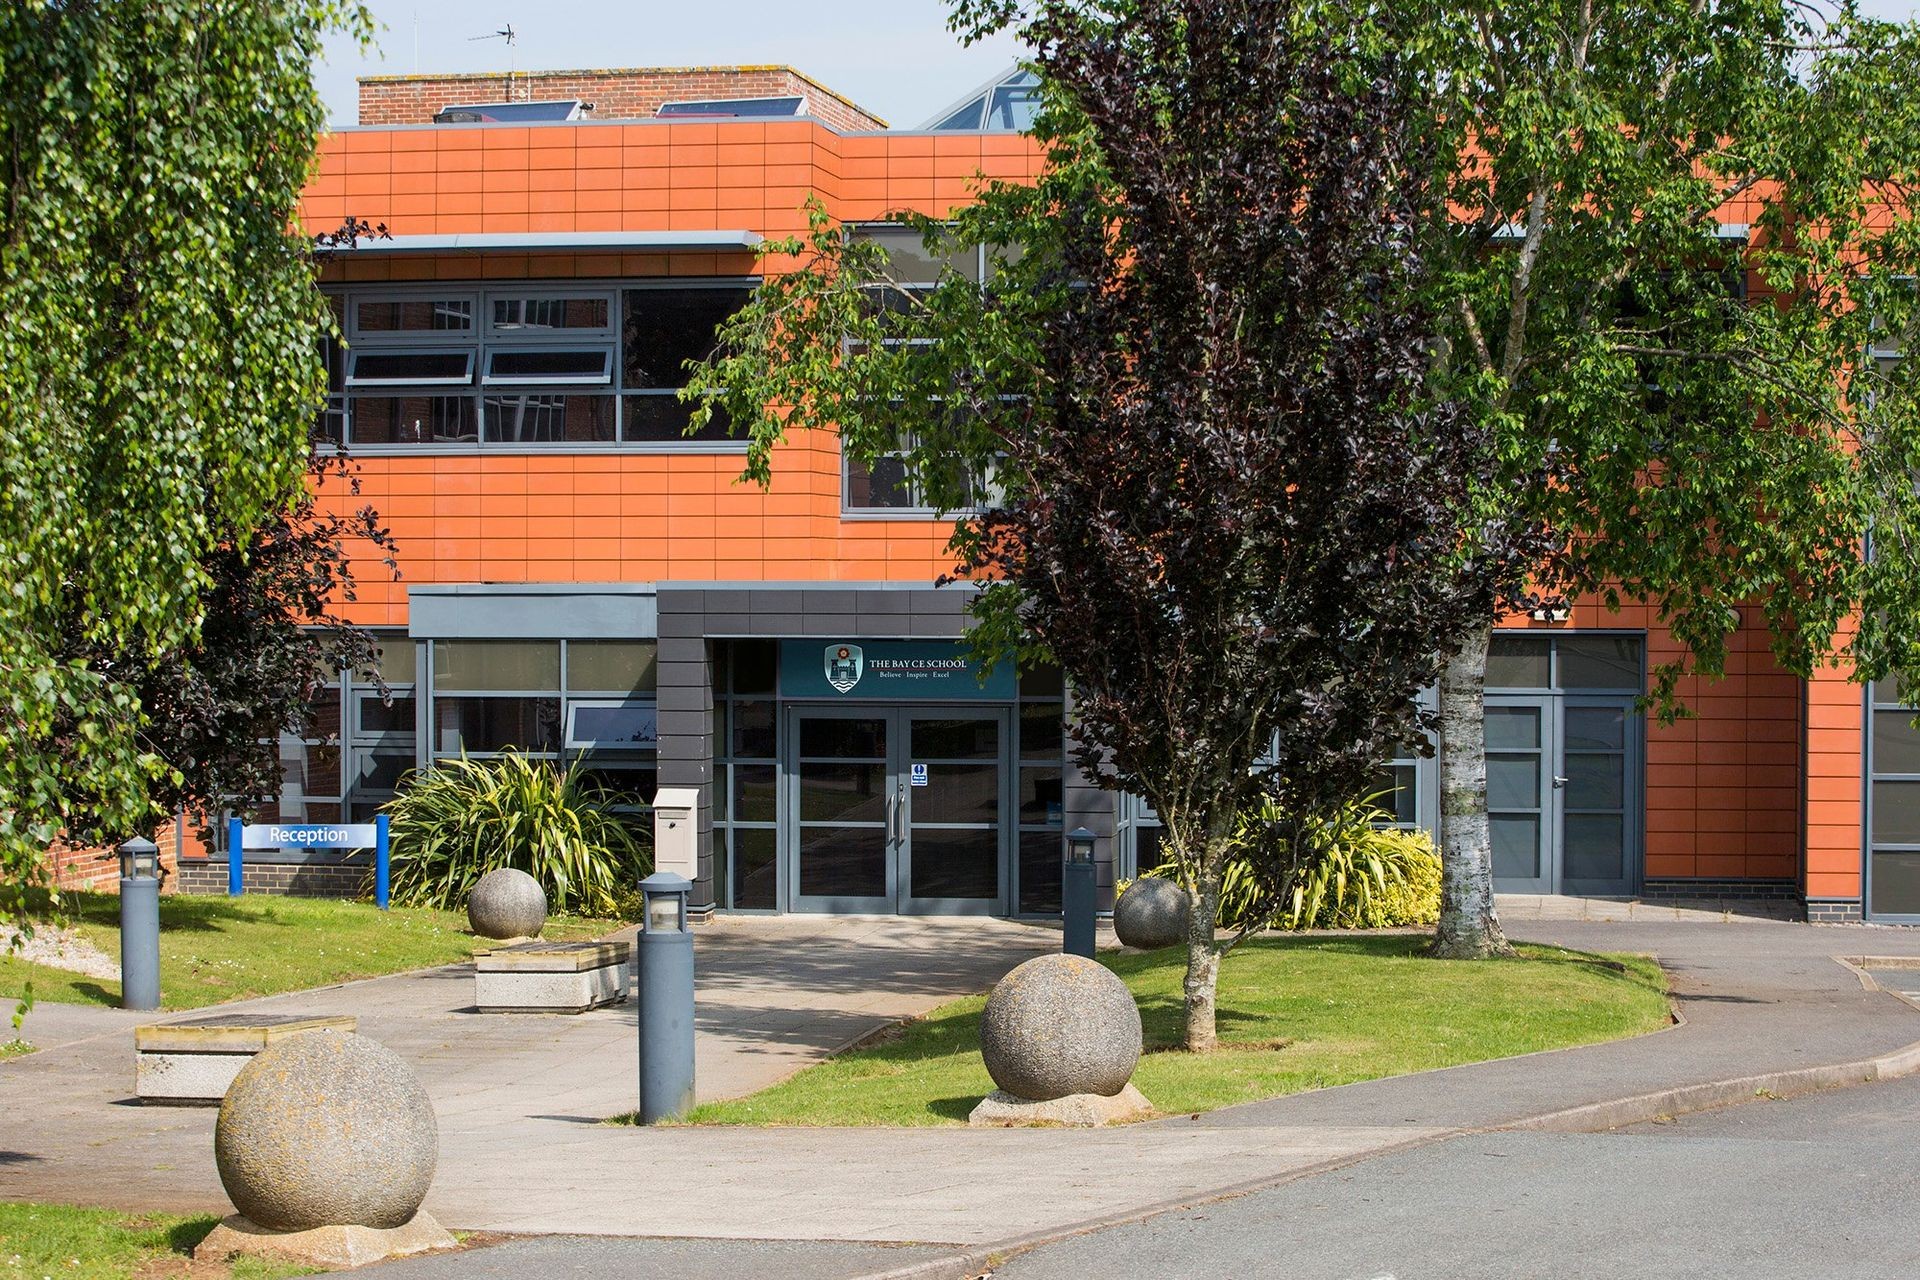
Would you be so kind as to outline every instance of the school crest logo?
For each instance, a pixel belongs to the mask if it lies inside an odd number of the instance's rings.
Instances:
[[[856,686],[862,677],[864,669],[862,649],[857,645],[837,644],[827,646],[825,650],[825,673],[828,683],[838,692],[844,694]]]

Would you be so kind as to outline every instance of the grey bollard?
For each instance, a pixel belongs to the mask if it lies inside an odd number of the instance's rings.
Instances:
[[[119,882],[120,900],[122,1008],[133,1010],[156,1010],[160,1006],[159,929],[159,881],[156,846],[150,841],[135,838],[120,845],[122,876]]]
[[[1093,860],[1095,834],[1081,826],[1067,835],[1068,850],[1063,869],[1062,893],[1063,907],[1063,953],[1092,959],[1095,953],[1096,899],[1096,870]]]
[[[692,886],[685,877],[662,871],[641,881],[645,914],[635,947],[639,1040],[639,1118],[642,1125],[682,1117],[693,1107],[695,1095],[694,1022],[695,1000],[693,938],[687,926],[686,902]]]

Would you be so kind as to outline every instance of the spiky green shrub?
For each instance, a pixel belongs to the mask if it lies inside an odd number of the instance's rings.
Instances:
[[[488,871],[509,866],[528,872],[543,885],[551,909],[609,916],[617,911],[620,895],[651,870],[651,847],[613,811],[605,796],[577,771],[511,753],[491,759],[441,759],[429,771],[413,774],[387,808],[391,827],[391,895],[395,903],[461,910],[474,883]]]
[[[1440,861],[1428,834],[1379,826],[1390,816],[1378,807],[1378,796],[1368,796],[1307,822],[1292,822],[1269,807],[1248,815],[1240,824],[1242,841],[1286,841],[1287,857],[1263,857],[1258,864],[1279,869],[1277,876],[1264,882],[1255,877],[1252,860],[1235,859],[1224,872],[1217,922],[1221,929],[1375,928],[1432,924],[1438,920]]]

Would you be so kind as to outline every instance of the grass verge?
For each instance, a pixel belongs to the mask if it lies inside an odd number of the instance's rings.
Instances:
[[[1180,1052],[1182,950],[1101,957],[1131,987],[1140,1006],[1146,1048],[1133,1081],[1164,1114],[1195,1112],[1322,1087],[1636,1035],[1669,1024],[1665,974],[1646,956],[1601,956],[1528,945],[1512,960],[1444,961],[1422,957],[1423,935],[1254,939],[1223,963],[1218,1020],[1222,1048],[1207,1056]],[[978,1025],[985,998],[978,995],[948,1004],[882,1038],[744,1099],[699,1106],[688,1119],[694,1123],[832,1125],[934,1125],[963,1123],[972,1108],[993,1086],[978,1052]]]
[[[476,948],[492,944],[469,933],[464,914],[423,908],[395,908],[383,913],[369,903],[261,895],[243,897],[168,895],[160,899],[161,994],[164,1009],[179,1010],[466,960]],[[0,1000],[15,1000],[30,979],[36,1001],[119,1005],[118,981],[98,979],[0,954]],[[94,893],[62,893],[58,905],[42,914],[47,922],[71,926],[116,961],[119,954],[118,897]],[[557,940],[597,936],[621,927],[618,921],[560,916],[551,918],[542,936]]]
[[[0,1203],[0,1278],[72,1277],[76,1280],[143,1280],[150,1276],[271,1280],[314,1273],[310,1267],[238,1257],[232,1263],[192,1262],[189,1251],[220,1221],[214,1216],[131,1215],[110,1210],[30,1203]]]

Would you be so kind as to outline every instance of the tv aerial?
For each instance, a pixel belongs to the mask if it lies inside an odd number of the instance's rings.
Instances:
[[[499,30],[491,33],[469,38],[469,42],[473,42],[502,39],[509,48],[517,44],[517,33],[511,23],[507,23]]]

